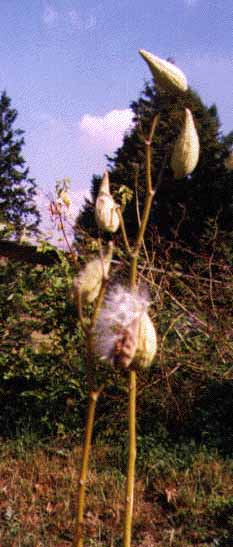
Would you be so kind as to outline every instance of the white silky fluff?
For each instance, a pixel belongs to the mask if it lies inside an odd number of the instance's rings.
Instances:
[[[149,303],[147,295],[135,291],[131,292],[123,287],[121,286],[114,286],[108,294],[107,294],[97,320],[95,330],[95,349],[100,358],[106,360],[110,360],[116,343],[119,337],[119,333],[122,333],[123,330],[129,328],[132,323],[136,318],[140,319],[148,307]]]

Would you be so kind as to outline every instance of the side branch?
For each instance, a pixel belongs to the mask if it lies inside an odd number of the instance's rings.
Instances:
[[[145,140],[146,152],[146,195],[144,208],[142,216],[141,222],[136,240],[136,242],[132,260],[131,271],[131,284],[136,284],[136,278],[137,262],[140,249],[143,242],[145,232],[148,222],[151,209],[152,203],[155,193],[152,187],[151,166],[151,140]]]
[[[121,231],[122,231],[122,235],[126,250],[131,257],[131,252],[132,252],[130,247],[126,231],[125,226],[125,225],[121,210],[120,211],[120,206],[117,210],[118,216],[119,216]]]
[[[77,288],[75,297],[76,296],[75,300],[78,317],[79,320],[84,333],[87,335],[88,333],[87,324],[86,326],[84,315],[83,317],[82,300],[82,295],[79,289]]]

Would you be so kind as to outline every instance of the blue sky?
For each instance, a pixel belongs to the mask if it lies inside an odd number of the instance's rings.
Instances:
[[[206,104],[217,103],[224,134],[233,129],[233,0],[135,0],[0,0],[0,90],[5,89],[12,100],[12,106],[18,110],[17,126],[25,130],[24,156],[30,168],[30,175],[36,178],[44,208],[43,196],[53,190],[56,178],[70,177],[72,185],[72,194],[77,211],[85,193],[89,190],[92,173],[103,173],[106,163],[104,155],[113,152],[121,143],[123,133],[130,125],[129,102],[138,98],[146,79],[150,79],[149,69],[138,54],[138,49],[143,48],[163,58],[171,56],[185,73],[191,86],[197,90]]]

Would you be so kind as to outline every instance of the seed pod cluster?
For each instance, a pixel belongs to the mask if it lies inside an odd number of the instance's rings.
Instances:
[[[116,232],[119,227],[119,217],[117,211],[118,207],[110,193],[109,180],[108,172],[105,172],[100,187],[96,202],[95,209],[95,216],[98,227],[103,231],[107,231],[112,233]]]
[[[151,53],[141,48],[139,51],[140,54],[147,63],[151,71],[153,76],[158,84],[166,91],[177,94],[178,93],[183,93],[187,90],[188,86],[186,77],[182,71],[172,63],[154,55]]]
[[[156,353],[157,347],[157,339],[155,330],[147,312],[148,305],[148,301],[146,297],[136,292],[131,292],[120,286],[112,287],[112,289],[106,297],[102,307],[96,324],[95,339],[95,349],[100,358],[104,360],[108,360],[114,364],[123,368],[127,368],[132,365],[141,368],[145,368],[150,366]]]
[[[175,178],[178,179],[182,178],[192,173],[198,163],[199,157],[200,148],[198,135],[195,126],[192,114],[190,110],[187,107],[185,110],[185,118],[183,126],[179,135],[175,143],[174,149],[172,155],[171,161],[171,165]]]

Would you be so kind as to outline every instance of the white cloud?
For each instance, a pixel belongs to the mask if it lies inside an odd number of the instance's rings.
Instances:
[[[96,26],[96,17],[87,14],[84,18],[79,13],[77,9],[69,9],[71,10],[63,9],[58,11],[51,3],[47,3],[44,9],[42,16],[43,21],[46,26],[51,28],[55,27],[58,23],[63,26],[63,30],[67,31],[71,29],[76,30],[86,31],[94,29]]]
[[[96,25],[96,19],[97,18],[92,15],[86,16],[88,17],[82,18],[81,16],[76,9],[71,9],[73,10],[68,11],[65,17],[69,22],[71,26],[77,29],[78,28],[85,31],[94,29]]]
[[[190,7],[191,7],[197,4],[198,2],[198,0],[184,0],[185,4]]]
[[[132,111],[129,109],[119,110],[115,109],[102,116],[97,116],[86,114],[83,116],[80,122],[80,127],[91,139],[98,143],[102,143],[109,149],[115,149],[121,145],[124,134],[132,125]]]
[[[85,25],[85,30],[91,30],[95,28],[96,26],[96,21],[97,23],[96,17],[95,17],[92,15],[90,15]]]
[[[45,24],[46,25],[50,27],[53,26],[57,22],[58,18],[58,14],[57,10],[52,6],[53,5],[47,4],[44,10],[43,17],[43,21]]]
[[[45,112],[39,112],[34,115],[31,129],[27,131],[27,147],[25,153],[25,158],[30,168],[30,176],[36,179],[40,192],[37,200],[43,219],[42,227],[45,233],[54,232],[54,229],[50,222],[48,210],[49,199],[53,199],[56,179],[60,180],[68,176],[71,181],[71,190],[70,195],[72,202],[71,212],[74,219],[88,194],[93,173],[100,174],[106,170],[106,154],[110,155],[122,144],[122,137],[131,124],[132,114],[128,108],[124,110],[114,110],[101,117],[88,114],[84,115],[81,120],[65,120],[54,117]],[[58,236],[54,234],[53,239]]]
[[[80,25],[80,18],[78,13],[76,9],[73,9],[69,11],[67,15],[68,15],[68,18],[71,24],[71,25],[76,27]]]

